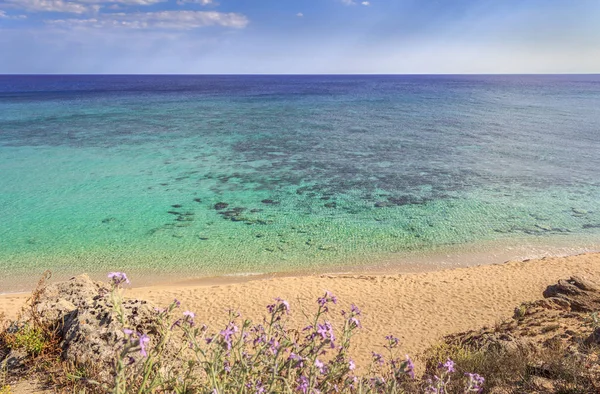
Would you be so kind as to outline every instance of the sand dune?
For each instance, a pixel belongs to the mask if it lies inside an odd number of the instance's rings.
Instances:
[[[211,285],[176,284],[128,289],[127,296],[146,299],[157,304],[167,304],[175,298],[182,302],[182,309],[196,312],[197,319],[216,329],[227,322],[227,311],[231,309],[241,312],[243,317],[258,320],[265,314],[265,306],[276,297],[282,297],[290,302],[293,313],[290,324],[300,327],[307,322],[302,311],[309,313],[316,309],[316,298],[328,290],[340,299],[339,305],[331,314],[331,320],[335,322],[341,309],[347,309],[352,302],[361,308],[363,329],[354,339],[354,356],[364,365],[370,358],[370,350],[380,350],[386,335],[393,334],[400,338],[403,352],[415,355],[446,334],[493,324],[512,315],[515,306],[522,302],[538,299],[545,288],[559,279],[577,275],[600,282],[600,252],[568,257],[552,257],[534,260],[421,273],[396,275],[333,275],[288,277],[256,280],[239,283]],[[13,318],[26,298],[26,294],[0,295],[0,311]]]

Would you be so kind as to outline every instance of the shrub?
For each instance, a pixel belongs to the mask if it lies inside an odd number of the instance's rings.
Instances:
[[[398,393],[424,391],[430,393],[448,393],[450,381],[463,392],[482,392],[483,378],[477,374],[455,375],[452,359],[440,365],[439,373],[423,384],[415,380],[414,365],[410,357],[398,355],[398,338],[386,336],[385,355],[373,353],[373,361],[366,376],[355,375],[356,366],[349,353],[352,337],[361,327],[359,309],[353,305],[349,309],[337,312],[343,317],[343,324],[337,328],[331,323],[331,315],[336,312],[337,298],[327,291],[316,303],[316,310],[305,327],[299,330],[288,328],[287,323],[291,310],[288,301],[278,298],[266,308],[268,313],[261,323],[241,319],[239,314],[230,312],[228,324],[221,330],[213,331],[196,321],[194,312],[189,311],[179,312],[179,302],[175,301],[166,309],[157,311],[158,332],[156,344],[152,347],[149,336],[126,326],[123,330],[127,337],[115,358],[115,377],[111,391],[117,393],[173,392],[178,393],[329,393],[335,392],[352,393]],[[122,309],[118,301],[122,300],[121,287],[127,277],[120,273],[111,273],[112,289],[110,297],[114,304],[114,315],[118,318],[122,317]],[[172,337],[181,339],[180,359],[178,363],[165,357],[166,345]]]

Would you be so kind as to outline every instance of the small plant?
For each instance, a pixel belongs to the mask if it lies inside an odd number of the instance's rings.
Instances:
[[[518,321],[523,320],[525,317],[528,311],[528,305],[524,303],[515,308],[513,318]]]
[[[38,327],[34,327],[29,325],[25,325],[12,335],[6,337],[7,344],[10,348],[23,350],[28,354],[35,357],[40,355],[48,348],[49,344],[43,330]]]

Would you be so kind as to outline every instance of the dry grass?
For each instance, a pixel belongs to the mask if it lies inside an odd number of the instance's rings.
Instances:
[[[474,372],[486,377],[486,393],[495,391],[506,393],[545,393],[580,394],[600,393],[600,376],[596,373],[590,371],[590,367],[600,359],[600,347],[581,347],[575,351],[559,341],[540,349],[528,349],[500,350],[496,349],[484,350],[473,349],[468,347],[441,343],[428,349],[425,354],[426,362],[426,374],[434,375],[438,364],[449,358],[455,361],[457,373]],[[460,393],[461,387],[452,387],[453,392]]]

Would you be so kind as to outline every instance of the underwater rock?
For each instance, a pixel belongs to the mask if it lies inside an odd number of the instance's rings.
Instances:
[[[102,223],[105,224],[111,223],[117,220],[117,219],[113,217],[108,217],[110,218],[106,218],[102,220]]]
[[[230,205],[227,203],[223,202],[219,202],[215,204],[214,207],[215,210],[221,210],[226,208]]]
[[[239,216],[235,215],[237,216],[231,216],[230,219],[231,221],[238,222],[246,222],[250,220],[244,217]]]
[[[600,228],[600,224],[585,224],[581,227],[584,229]]]
[[[173,208],[180,208],[183,206],[180,204],[174,204],[170,206]]]
[[[374,207],[379,208],[383,208],[392,206],[393,205],[389,202],[385,201],[379,201],[374,204]]]
[[[175,220],[179,222],[189,222],[194,221],[194,219],[193,217],[185,216],[178,216]]]
[[[324,204],[324,207],[329,208],[335,208],[337,207],[337,203],[335,202],[332,202]]]
[[[199,198],[194,198],[193,201],[198,203],[202,203],[202,200]]]
[[[253,213],[258,213],[263,211],[263,209],[251,209],[250,212]]]
[[[281,203],[279,201],[275,201],[271,199],[264,199],[260,202],[264,203],[262,204],[277,205]]]
[[[409,205],[417,205],[424,204],[425,200],[416,199],[410,196],[401,196],[399,197],[388,197],[387,199],[390,203],[398,206]]]
[[[335,246],[333,245],[322,245],[317,249],[325,251],[335,250]]]

